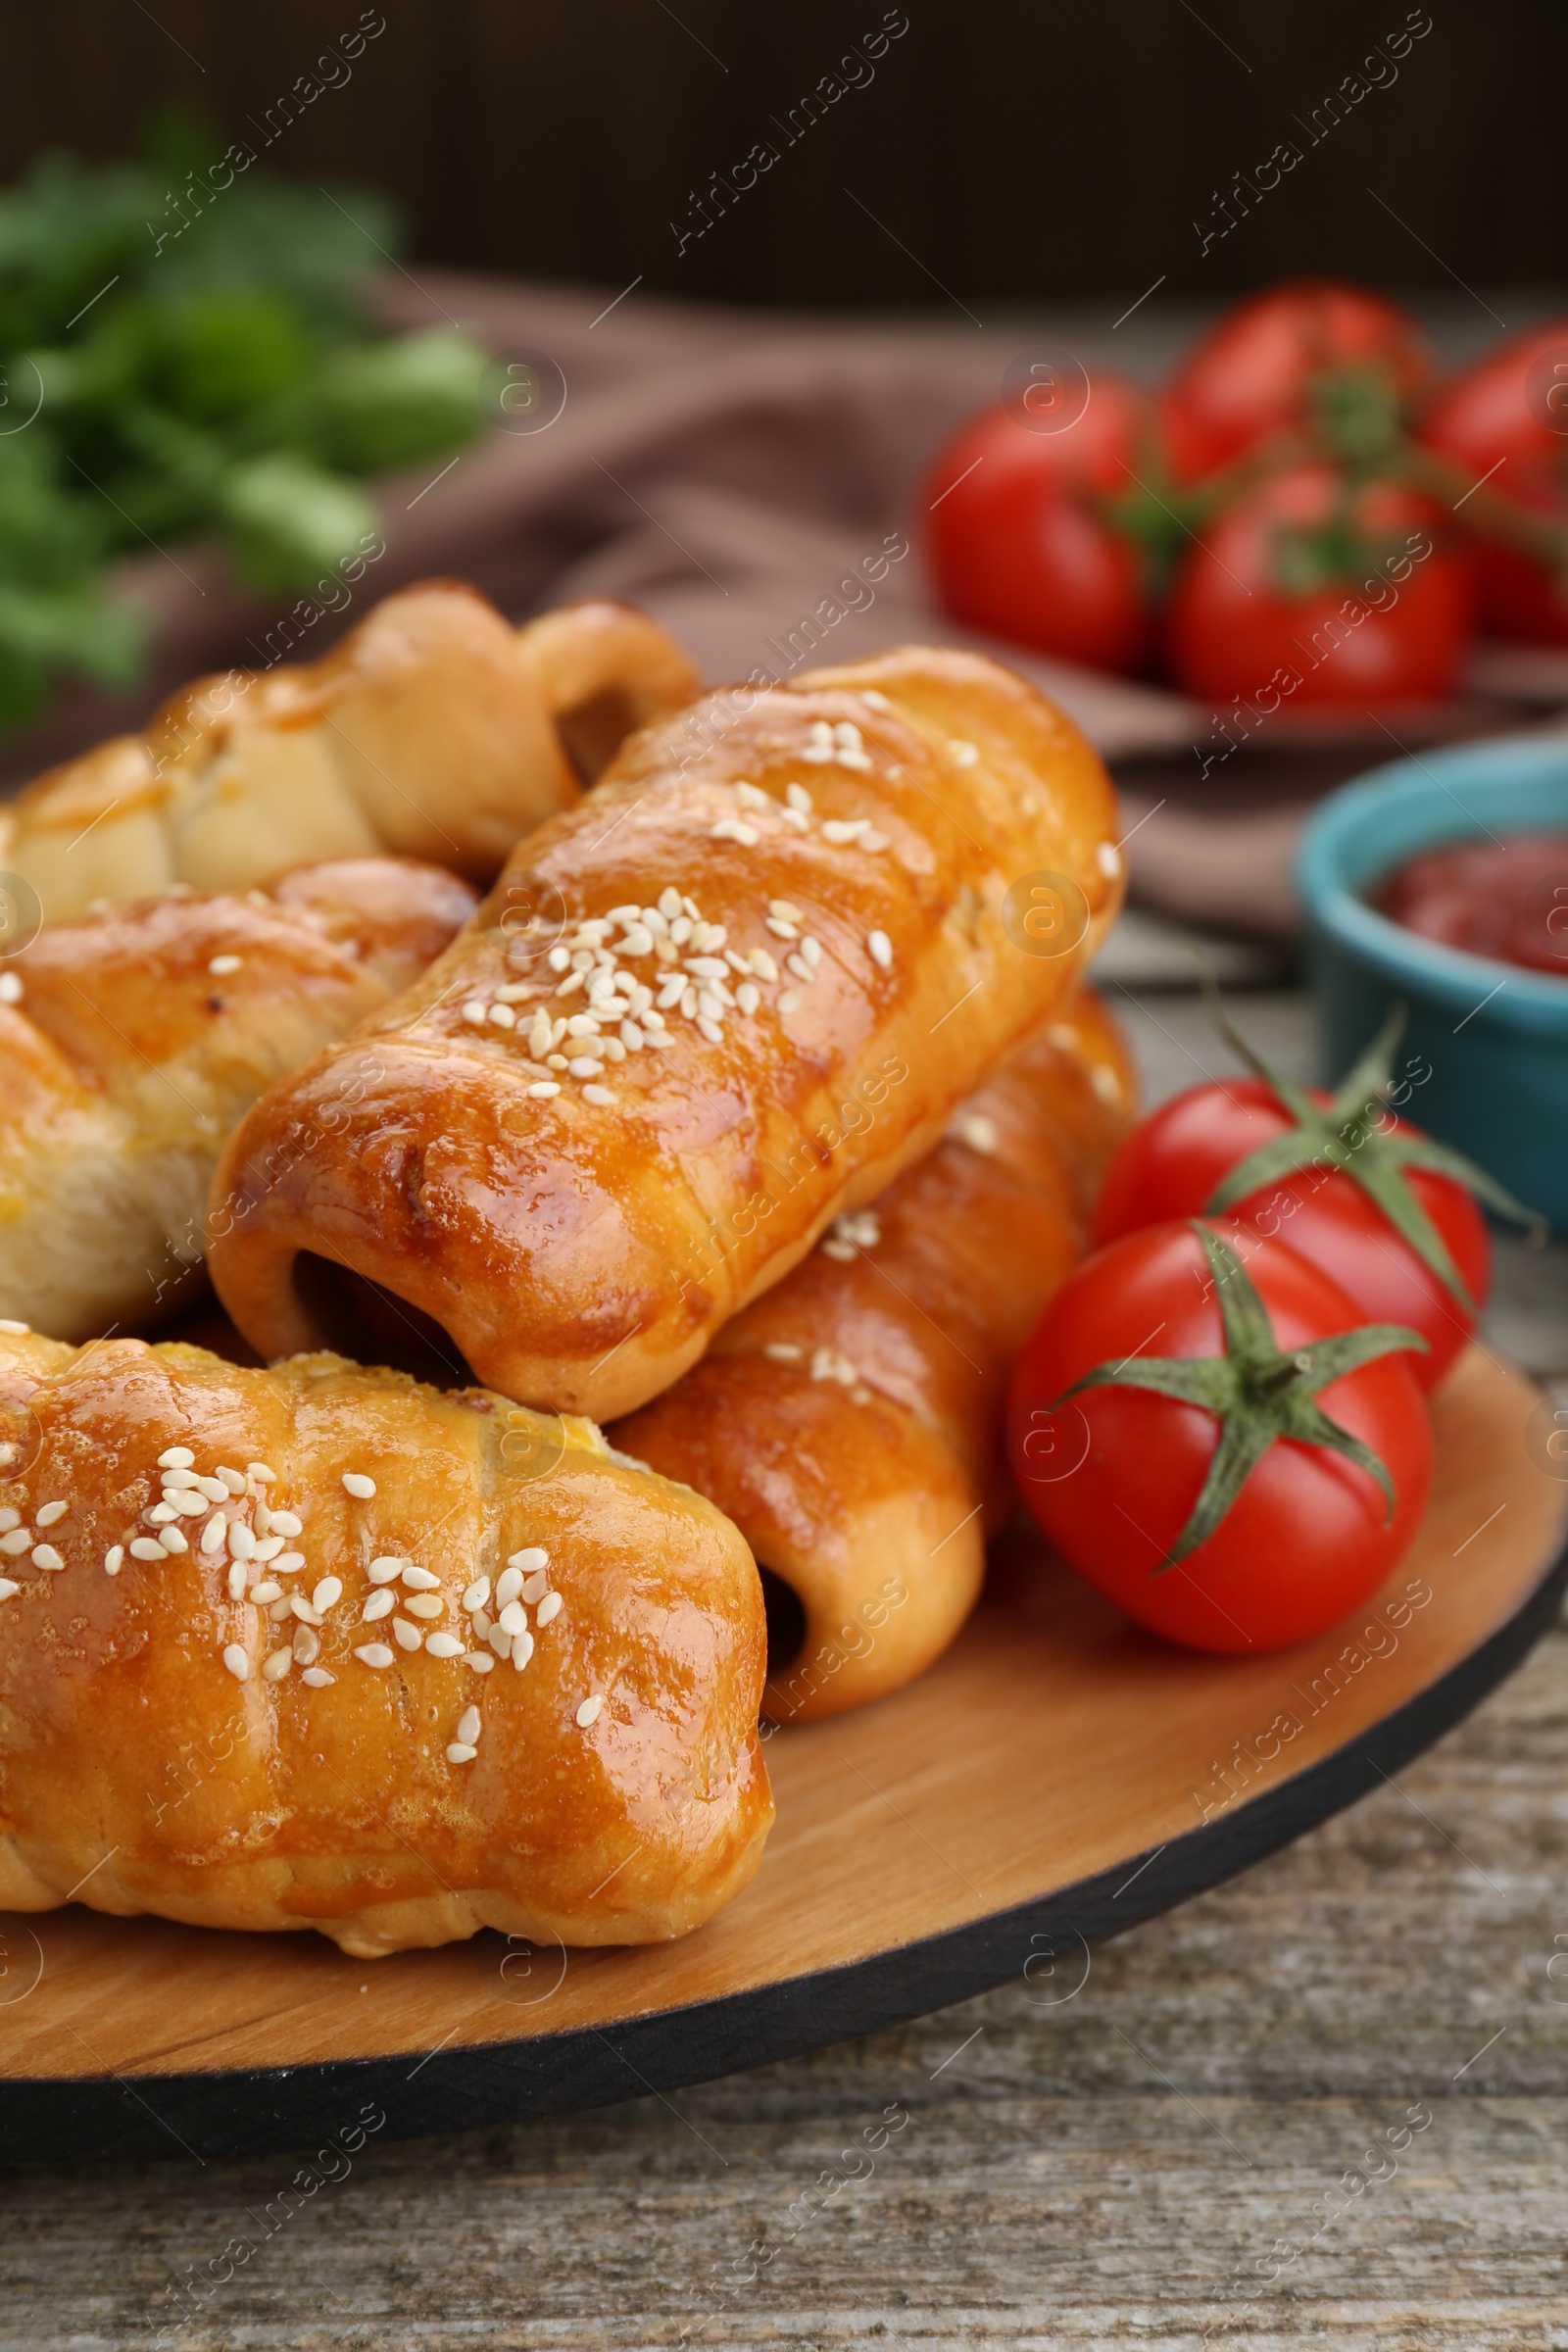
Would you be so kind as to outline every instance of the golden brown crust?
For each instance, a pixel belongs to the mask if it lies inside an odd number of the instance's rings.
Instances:
[[[671,1389],[611,1431],[614,1445],[711,1497],[742,1531],[759,1561],[791,1588],[805,1612],[799,1652],[774,1664],[764,1704],[778,1723],[824,1717],[896,1690],[933,1662],[956,1635],[981,1590],[985,1540],[999,1531],[1012,1503],[1001,1440],[1004,1387],[1018,1347],[1079,1254],[1087,1197],[1132,1115],[1135,1094],[1125,1048],[1103,1006],[1084,991],[957,1111],[943,1143],[868,1209],[842,1217],[808,1260],[720,1332],[707,1357]]]
[[[357,1956],[445,1941],[486,1927],[546,1941],[621,1944],[684,1935],[728,1899],[755,1870],[772,1809],[756,1735],[764,1647],[760,1587],[745,1544],[710,1503],[612,1457],[590,1426],[542,1419],[478,1391],[449,1396],[321,1356],[250,1372],[189,1348],[115,1340],[78,1353],[44,1339],[0,1338],[0,1421],[11,1459],[0,1493],[29,1539],[0,1549],[0,1909],[48,1909],[74,1895],[99,1910],[255,1931],[315,1926]],[[510,1555],[537,1548],[505,1603],[526,1627],[514,1642],[496,1584]],[[171,1475],[197,1508],[187,1516],[158,1497]],[[492,1580],[488,1605],[465,1606],[480,1577]],[[344,1476],[372,1481],[373,1495],[349,1494]],[[384,1557],[416,1565],[379,1582]],[[183,1547],[163,1551],[160,1512]],[[202,1549],[215,1520],[222,1547]]]
[[[75,1338],[142,1323],[179,1302],[201,1258],[206,1197],[224,1137],[264,1088],[409,985],[450,940],[475,904],[472,888],[446,871],[410,860],[378,858],[336,861],[280,875],[268,890],[201,897],[171,893],[49,925],[6,966],[21,999],[0,1006],[0,1314]]]
[[[118,738],[37,779],[0,814],[0,862],[31,883],[50,921],[79,912],[98,898],[131,899],[179,881],[201,890],[243,889],[286,864],[390,852],[439,861],[477,879],[490,880],[520,834],[579,797],[578,759],[592,775],[625,728],[676,708],[696,691],[696,674],[673,640],[636,609],[600,600],[563,609],[515,631],[474,588],[436,579],[389,595],[319,661],[200,678],[164,703],[142,735]]]
[[[349,1341],[332,1304],[333,1266],[382,1288],[401,1321],[422,1318],[490,1384],[524,1400],[607,1416],[633,1408],[688,1369],[725,1320],[804,1258],[833,1215],[877,1194],[937,1140],[956,1102],[1061,1000],[1114,913],[1121,890],[1113,797],[1100,760],[1073,726],[1020,678],[981,657],[915,649],[769,690],[731,689],[630,740],[594,792],[520,847],[473,922],[403,1002],[266,1097],[233,1139],[218,1180],[211,1261],[216,1285],[242,1332],[267,1354]],[[1018,931],[1006,893],[1042,872],[1064,875],[1088,912],[1085,933],[1062,955],[1038,954]],[[559,967],[605,951],[601,977]]]

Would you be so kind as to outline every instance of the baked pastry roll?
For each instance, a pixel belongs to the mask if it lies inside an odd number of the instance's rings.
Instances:
[[[376,858],[331,861],[288,872],[263,890],[199,897],[172,892],[45,926],[30,947],[0,968],[0,1314],[77,1338],[143,1323],[185,1302],[198,1285],[208,1190],[223,1141],[242,1112],[269,1084],[402,991],[449,942],[475,904],[473,889],[445,870],[412,860]]]
[[[263,1098],[231,1140],[215,1186],[210,1261],[216,1287],[242,1333],[268,1357],[327,1345],[389,1361],[466,1363],[486,1383],[520,1400],[610,1419],[679,1378],[727,1319],[804,1257],[836,1215],[869,1200],[936,1142],[957,1102],[1065,997],[1118,906],[1122,881],[1113,795],[1099,758],[1070,722],[1021,678],[980,656],[914,648],[765,689],[727,689],[630,739],[585,801],[519,845],[487,901],[443,957],[402,1001]],[[324,1113],[355,1094],[337,1133],[316,1150]],[[410,1355],[416,1325],[435,1354]]]
[[[0,1537],[0,1910],[49,1910],[74,1896],[97,1910],[232,1930],[317,1929],[361,1958],[468,1936],[480,1928],[577,1944],[646,1942],[686,1934],[731,1896],[755,1870],[773,1810],[756,1735],[765,1641],[759,1579],[742,1540],[710,1503],[612,1455],[590,1424],[542,1418],[478,1390],[450,1396],[324,1355],[245,1371],[190,1347],[116,1340],[79,1352],[42,1338],[0,1335],[0,1432],[11,1455]]]
[[[1006,1519],[1013,1499],[1002,1445],[1004,1393],[1012,1362],[1037,1316],[1080,1256],[1088,1197],[1133,1114],[1136,1087],[1123,1043],[1102,1004],[1085,993],[961,1106],[942,1144],[867,1209],[839,1218],[813,1253],[783,1282],[722,1329],[706,1357],[672,1388],[611,1431],[614,1445],[711,1497],[739,1527],[765,1572],[772,1631],[765,1711],[780,1724],[833,1714],[895,1690],[930,1665],[955,1638],[981,1591],[985,1544]]]
[[[579,796],[579,769],[593,777],[625,733],[694,694],[698,679],[681,649],[648,615],[620,603],[594,601],[559,610],[515,630],[476,590],[455,581],[429,581],[388,596],[318,662],[199,679],[164,704],[143,734],[119,737],[35,780],[0,816],[0,864],[31,885],[49,921],[80,911],[97,899],[138,897],[179,881],[205,891],[243,888],[290,863],[388,852],[427,858],[488,882],[520,835]]]

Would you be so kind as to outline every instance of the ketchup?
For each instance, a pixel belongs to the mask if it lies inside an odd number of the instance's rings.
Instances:
[[[1370,902],[1389,918],[1446,946],[1568,979],[1568,835],[1529,834],[1500,842],[1466,843],[1424,853],[1396,867],[1373,892]]]

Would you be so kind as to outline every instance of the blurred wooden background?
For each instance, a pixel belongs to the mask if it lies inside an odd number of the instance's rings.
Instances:
[[[1568,218],[1558,183],[1558,107],[1568,56],[1568,12],[1546,0],[1407,9],[1403,0],[1103,0],[1084,9],[1018,0],[908,0],[885,16],[908,25],[880,58],[788,145],[791,110],[885,21],[883,0],[798,0],[790,8],[682,0],[381,0],[363,20],[386,25],[267,149],[268,162],[298,177],[353,176],[389,186],[409,209],[411,253],[461,265],[732,301],[867,307],[1135,298],[1162,278],[1161,297],[1216,298],[1288,271],[1329,270],[1406,290],[1545,286],[1568,277]],[[0,176],[11,177],[39,147],[69,143],[97,158],[122,152],[145,110],[173,96],[202,104],[227,138],[246,137],[361,18],[360,0],[0,0],[5,79]],[[1216,197],[1293,139],[1302,159],[1225,234]],[[769,140],[780,160],[701,234],[695,196]],[[1387,59],[1408,23],[1431,24],[1398,62]],[[1195,220],[1216,231],[1205,253]]]

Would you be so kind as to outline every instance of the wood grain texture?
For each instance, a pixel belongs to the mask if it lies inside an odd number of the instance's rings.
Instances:
[[[1372,2188],[1265,2292],[1252,2326],[1215,2337],[1261,2352],[1312,2342],[1332,2352],[1515,2352],[1563,2342],[1568,1989],[1545,1973],[1568,1920],[1561,1793],[1568,1761],[1568,1637],[1558,1632],[1479,1714],[1391,1787],[1238,1881],[1100,1952],[1077,1997],[1051,2008],[1038,1975],[941,2016],[664,2100],[647,2097],[597,2114],[366,2151],[288,2219],[281,2194],[310,2156],[135,2167],[87,2162],[0,2178],[0,2347],[104,2352],[168,2337],[190,2352],[510,2348],[601,2352],[678,2343],[683,2326],[716,2315],[694,2340],[707,2347],[1017,2344],[1056,2352],[1102,2342],[1191,2352],[1215,2290],[1256,2262],[1408,2104],[1424,2100],[1434,2118],[1392,2179]],[[757,2282],[716,2301],[712,2280],[773,2223],[893,2101],[911,2117],[864,2180],[795,2234]],[[224,2284],[206,2266],[240,2239],[256,2249]]]

